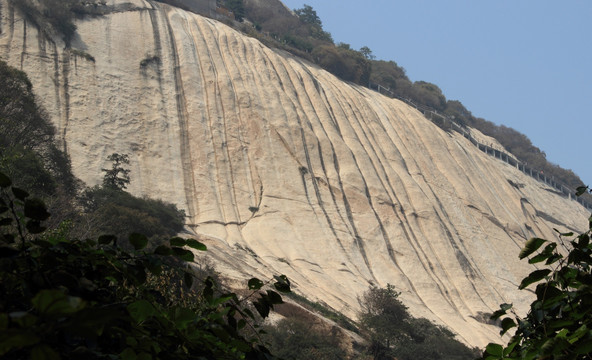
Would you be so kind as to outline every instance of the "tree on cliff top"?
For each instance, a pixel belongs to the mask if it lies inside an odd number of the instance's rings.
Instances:
[[[243,0],[225,0],[224,2],[225,6],[229,8],[233,13],[236,20],[240,22],[244,21],[245,12],[245,8]]]
[[[323,26],[321,20],[314,9],[309,5],[305,5],[300,9],[295,9],[294,12],[299,18],[301,22],[309,27],[310,33],[312,37],[321,40],[327,41],[333,44],[333,40],[331,34],[323,30]]]

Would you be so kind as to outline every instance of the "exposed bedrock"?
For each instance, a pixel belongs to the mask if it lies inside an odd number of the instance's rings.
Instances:
[[[406,104],[340,80],[321,69],[283,52],[272,50],[218,22],[150,0],[108,1],[114,12],[77,21],[78,31],[69,49],[57,38],[44,37],[3,0],[1,0],[0,56],[11,65],[27,72],[39,97],[55,123],[77,175],[89,185],[99,184],[109,153],[128,153],[131,161],[131,192],[174,202],[187,211],[187,226],[208,245],[220,271],[237,278],[283,273],[291,279],[296,291],[354,317],[358,308],[357,297],[371,285],[394,284],[412,313],[450,327],[465,342],[478,347],[499,338],[498,329],[478,321],[505,301],[525,306],[529,293],[516,291],[521,278],[532,269],[516,257],[523,243],[532,236],[556,239],[554,229],[584,229],[589,215],[581,205],[545,190],[546,186],[525,175],[513,167],[480,151],[460,134],[444,132]]]

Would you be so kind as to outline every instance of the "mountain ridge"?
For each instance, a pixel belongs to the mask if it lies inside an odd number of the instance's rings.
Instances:
[[[466,342],[479,347],[496,338],[498,329],[475,320],[480,314],[493,311],[501,301],[525,304],[528,298],[516,291],[518,281],[531,268],[518,262],[517,252],[528,236],[553,237],[557,221],[575,229],[586,226],[587,213],[582,207],[550,192],[547,188],[516,169],[479,151],[461,134],[444,132],[413,108],[360,86],[345,83],[318,67],[283,52],[270,49],[216,21],[153,1],[128,1],[135,9],[75,21],[78,29],[69,49],[59,38],[46,38],[2,0],[0,56],[12,65],[26,71],[64,141],[76,175],[90,185],[99,183],[107,154],[117,152],[130,154],[132,180],[128,189],[137,195],[148,194],[177,204],[188,212],[188,227],[208,244],[218,266],[239,279],[268,269],[288,275],[298,291],[355,317],[358,297],[370,284],[394,284],[411,311],[452,328]],[[112,0],[109,5],[123,4]]]

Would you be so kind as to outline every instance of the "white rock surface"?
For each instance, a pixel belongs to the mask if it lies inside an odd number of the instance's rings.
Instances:
[[[187,225],[207,243],[219,269],[239,278],[285,273],[299,292],[354,317],[358,308],[357,297],[371,285],[394,284],[414,315],[423,316],[449,327],[466,343],[479,347],[499,339],[498,330],[474,319],[508,301],[525,306],[529,294],[517,291],[518,282],[531,268],[517,259],[518,250],[531,235],[555,239],[553,228],[583,230],[589,213],[577,203],[556,195],[545,186],[511,166],[478,150],[464,137],[442,131],[411,107],[358,86],[345,83],[319,68],[280,51],[272,50],[218,22],[152,1],[129,0],[134,9],[81,20],[70,51],[59,39],[48,40],[11,8],[5,0],[1,0],[0,58],[28,73],[38,95],[54,121],[71,158],[75,174],[91,186],[100,182],[109,153],[128,153],[131,161],[131,192],[176,203],[188,212]],[[120,0],[109,0],[109,5],[122,4]]]

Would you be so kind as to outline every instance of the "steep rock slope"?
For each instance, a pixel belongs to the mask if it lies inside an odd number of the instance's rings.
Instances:
[[[69,50],[58,38],[48,39],[1,0],[0,57],[27,72],[57,127],[73,163],[75,173],[90,186],[99,183],[107,155],[116,152],[130,154],[132,181],[129,190],[176,203],[188,212],[187,225],[208,244],[219,268],[236,277],[284,272],[299,292],[354,317],[358,308],[357,297],[371,285],[395,284],[412,313],[448,326],[469,344],[480,346],[498,338],[498,329],[479,321],[483,314],[495,310],[501,302],[525,303],[527,295],[516,292],[518,281],[531,269],[516,259],[524,240],[532,236],[555,238],[553,228],[576,230],[586,225],[587,212],[578,204],[561,197],[509,165],[481,152],[459,134],[443,132],[411,107],[361,87],[342,82],[329,73],[282,52],[274,51],[218,22],[150,0],[107,1],[111,14],[77,21],[78,31]]]

